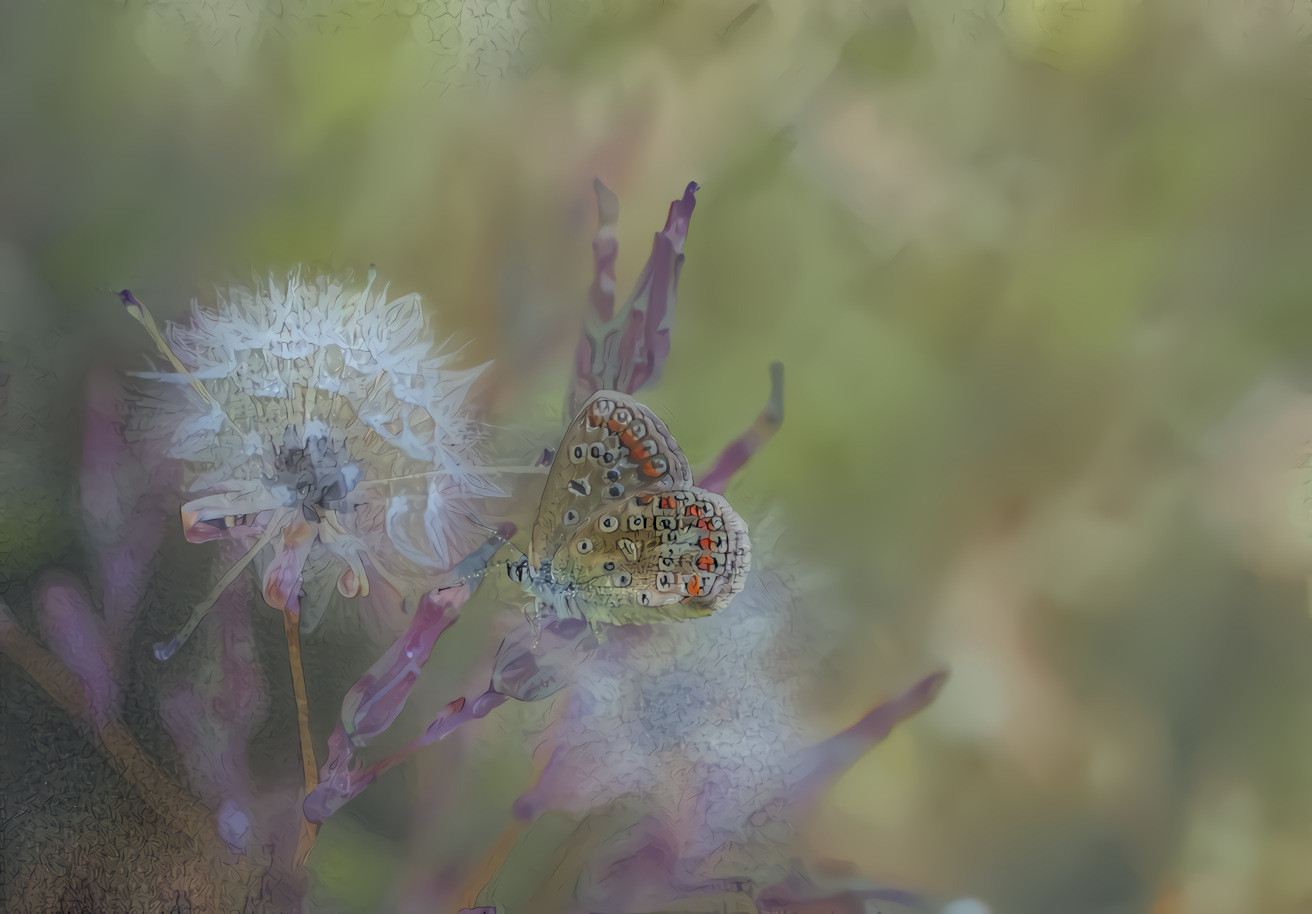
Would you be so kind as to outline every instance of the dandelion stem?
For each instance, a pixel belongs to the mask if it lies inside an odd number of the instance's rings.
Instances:
[[[289,663],[297,707],[298,729],[303,771],[304,791],[306,797],[318,783],[317,768],[309,729],[308,700],[301,657],[299,629],[299,614],[288,610],[283,610],[284,630],[289,652]],[[304,864],[314,844],[319,825],[308,821],[302,814],[302,820],[296,855],[297,866]]]
[[[459,891],[457,897],[466,908],[476,908],[480,899],[518,842],[524,830],[522,823],[512,821],[504,830],[495,844],[481,862],[472,872]]]

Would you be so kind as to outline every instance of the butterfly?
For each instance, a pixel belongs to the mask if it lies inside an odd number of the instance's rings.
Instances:
[[[603,390],[590,397],[568,428],[549,470],[527,556],[508,564],[508,575],[534,597],[537,616],[586,619],[595,629],[602,623],[621,625],[696,618],[724,608],[742,588],[751,563],[747,525],[722,496],[695,486],[687,460],[663,423],[642,404],[617,391]]]

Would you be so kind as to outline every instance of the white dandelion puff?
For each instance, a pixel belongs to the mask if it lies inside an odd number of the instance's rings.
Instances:
[[[249,562],[263,560],[263,598],[276,609],[298,613],[305,569],[329,568],[343,597],[367,595],[379,577],[403,596],[424,591],[480,537],[475,511],[482,497],[503,495],[481,462],[482,424],[469,412],[468,391],[484,366],[457,368],[455,351],[435,351],[417,294],[389,300],[386,288],[377,291],[372,267],[364,286],[331,277],[304,280],[299,271],[255,288],[220,289],[214,309],[194,304],[189,324],[170,324],[162,334],[147,311],[126,291],[121,296],[130,313],[146,327],[172,369],[138,374],[159,384],[159,394],[144,404],[144,433],[168,456],[186,462],[188,501],[181,507],[185,538],[196,543],[229,536],[250,546],[172,640],[156,648],[161,657],[172,655],[222,592]]]
[[[799,753],[807,742],[797,698],[796,661],[790,638],[795,599],[788,581],[775,573],[753,569],[732,613],[700,619],[697,626],[663,626],[632,646],[605,645],[581,675],[554,740],[560,749],[539,785],[521,800],[521,811],[557,806],[579,813],[630,794],[644,796],[667,815],[696,806],[687,852],[706,854],[726,840],[746,840],[755,829],[748,820],[756,811],[779,805],[802,774]]]

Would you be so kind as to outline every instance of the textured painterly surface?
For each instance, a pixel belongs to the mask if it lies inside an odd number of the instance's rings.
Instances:
[[[9,3],[0,14],[0,908],[17,911],[838,912],[1297,914],[1312,897],[1312,667],[1306,491],[1312,416],[1308,166],[1312,7],[1304,3],[1095,0],[503,0],[127,0],[115,3]],[[736,600],[705,619],[596,632],[582,619],[526,619],[524,593],[503,565],[528,549],[550,461],[576,409],[600,388],[620,388],[658,416],[687,458],[693,485],[722,495],[751,531],[753,568]],[[201,345],[196,334],[236,308],[244,345],[266,352],[274,298],[290,289],[351,306],[369,279],[388,344],[348,371],[356,324],[299,323],[286,342],[325,356],[287,365]],[[238,420],[254,417],[276,432],[248,446],[176,383],[131,376],[172,369],[117,295],[130,289]],[[365,462],[377,476],[469,469],[435,490],[416,478],[352,519],[383,571],[321,524]],[[214,502],[291,484],[276,506],[293,512],[271,538],[167,663],[154,655],[262,534],[245,505]],[[318,785],[308,808],[283,610],[296,607]],[[155,385],[194,459],[180,466],[131,400]],[[438,406],[414,359],[446,357],[464,396]],[[285,429],[320,408],[345,437],[287,445]],[[396,391],[421,391],[448,453],[406,451],[431,428]],[[514,524],[491,570],[447,567]],[[337,366],[346,391],[386,415],[331,413]],[[375,398],[369,372],[395,369],[399,381]],[[320,825],[300,865],[306,811]]]

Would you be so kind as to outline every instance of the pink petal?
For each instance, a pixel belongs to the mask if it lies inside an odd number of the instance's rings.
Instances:
[[[184,535],[189,542],[196,543],[206,542],[236,534],[250,533],[250,528],[256,521],[256,515],[280,507],[262,486],[235,484],[218,487],[222,490],[185,503],[180,510]],[[229,527],[222,523],[226,517],[233,517],[235,526]]]
[[[283,531],[281,543],[275,545],[275,554],[264,574],[263,583],[263,596],[267,604],[276,609],[298,613],[304,563],[316,537],[314,527],[296,516]]]

